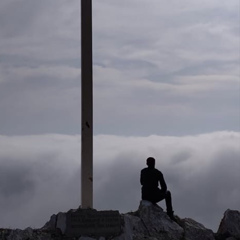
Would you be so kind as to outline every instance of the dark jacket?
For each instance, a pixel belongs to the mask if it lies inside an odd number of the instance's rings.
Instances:
[[[166,192],[167,190],[167,186],[164,179],[163,175],[158,169],[154,168],[152,168],[148,167],[141,170],[141,172],[140,181],[143,189],[154,189],[158,188],[160,182],[161,190],[162,192]]]

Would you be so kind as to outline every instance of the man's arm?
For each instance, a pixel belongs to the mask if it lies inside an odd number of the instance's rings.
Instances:
[[[159,174],[160,172],[159,176],[159,180],[161,188],[162,191],[165,192],[167,191],[167,186],[162,173],[160,171]]]
[[[143,184],[143,177],[142,170],[140,176],[140,182],[142,186]]]

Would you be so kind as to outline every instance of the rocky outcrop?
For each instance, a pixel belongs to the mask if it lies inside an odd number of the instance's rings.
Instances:
[[[220,223],[219,228],[216,235],[217,240],[226,240],[224,239],[231,240],[240,240],[240,212],[236,210],[229,210],[225,211],[224,216]]]
[[[169,218],[167,214],[157,205],[154,205],[147,201],[141,201],[138,211],[128,214],[124,215],[125,220],[124,229],[123,235],[118,238],[119,240],[130,239],[138,240],[145,239],[174,240],[179,240],[183,239],[184,233],[183,228]]]
[[[58,238],[53,238],[53,233],[47,232],[37,229],[26,228],[25,230],[15,229],[17,230],[4,229],[0,229],[0,240],[49,240],[56,239]]]
[[[211,230],[206,228],[201,224],[189,218],[181,219],[175,215],[176,221],[171,220],[161,207],[154,205],[147,201],[141,201],[137,211],[121,215],[121,233],[116,236],[102,236],[98,237],[90,236],[67,237],[65,233],[66,231],[66,223],[67,213],[58,213],[57,215],[53,215],[43,228],[39,229],[34,229],[28,228],[24,230],[20,230],[0,229],[0,240],[76,240],[109,240],[107,239],[117,240],[182,240],[240,240],[240,213],[237,211],[228,210],[226,211],[219,227],[218,233],[214,234]]]
[[[184,230],[184,240],[214,240],[214,234],[212,230],[206,228],[201,224],[189,218],[185,218],[185,219],[179,221],[182,223],[179,223],[183,226]]]

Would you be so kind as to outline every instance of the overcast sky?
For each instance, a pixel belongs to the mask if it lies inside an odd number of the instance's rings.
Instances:
[[[157,167],[163,172],[169,188],[172,192],[175,213],[181,217],[191,217],[216,230],[224,211],[228,208],[240,210],[240,109],[240,38],[239,34],[240,22],[240,0],[179,0],[164,1],[160,0],[93,0],[94,121],[94,207],[98,209],[119,209],[122,213],[137,209],[140,198],[139,172],[145,165],[145,160],[149,155],[157,159]],[[80,203],[80,122],[81,118],[80,45],[80,0],[0,0],[0,187],[0,227],[41,227],[52,214],[78,207]]]

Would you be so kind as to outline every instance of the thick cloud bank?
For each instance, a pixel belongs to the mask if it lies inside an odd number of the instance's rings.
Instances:
[[[175,213],[181,217],[190,217],[201,222],[208,228],[216,229],[224,211],[228,208],[239,210],[240,194],[239,184],[240,180],[240,134],[236,132],[217,132],[208,134],[180,137],[161,136],[137,137],[125,137],[105,135],[94,136],[94,208],[99,209],[119,209],[122,213],[137,209],[140,197],[139,171],[145,167],[145,159],[149,156],[154,156],[157,161],[156,167],[160,169],[164,174],[168,187],[172,192]],[[41,227],[49,218],[52,214],[61,211],[66,211],[71,208],[77,208],[80,204],[80,136],[60,135],[37,135],[35,136],[0,136],[0,143],[1,147],[0,154],[0,206],[1,212],[0,227],[24,228],[28,226],[35,227]],[[165,208],[164,202],[160,204]]]

